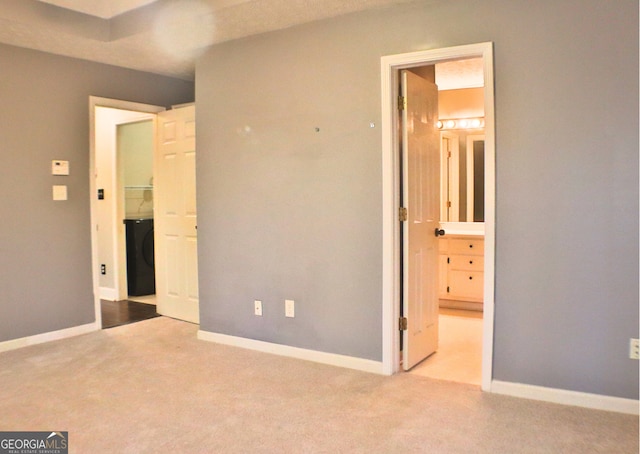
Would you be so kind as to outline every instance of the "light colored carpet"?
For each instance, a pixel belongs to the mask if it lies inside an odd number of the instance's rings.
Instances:
[[[416,453],[638,453],[638,417],[571,407],[482,393],[477,387],[404,374],[387,377],[209,343],[196,340],[197,326],[164,317],[0,354],[0,430],[69,431],[70,452],[79,453]]]

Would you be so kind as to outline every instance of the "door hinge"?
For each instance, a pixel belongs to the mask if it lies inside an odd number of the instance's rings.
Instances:
[[[402,111],[405,110],[406,106],[406,101],[404,97],[400,95],[399,97],[398,95],[398,110]]]
[[[447,201],[447,207],[450,208],[452,207],[452,203],[451,201]]]
[[[400,317],[399,320],[399,330],[402,331],[407,330],[408,322],[406,317]]]
[[[451,287],[447,286],[447,293],[450,293],[450,288]]]
[[[407,221],[408,217],[408,215],[407,208],[403,207],[400,207],[399,210],[399,218],[400,222],[404,222]]]
[[[450,158],[452,157],[452,155],[451,151],[448,151],[447,157]]]
[[[450,257],[447,257],[447,264],[450,264]]]

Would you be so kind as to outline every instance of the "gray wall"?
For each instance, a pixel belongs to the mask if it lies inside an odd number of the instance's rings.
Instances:
[[[193,83],[8,46],[0,45],[0,98],[3,103],[0,113],[0,153],[4,163],[0,168],[0,212],[2,217],[0,227],[0,342],[94,322],[91,266],[89,179],[89,95],[167,106],[173,104],[193,101]],[[70,177],[54,177],[50,174],[52,159],[70,160]],[[69,201],[53,202],[51,193],[53,184],[67,184]]]
[[[369,129],[369,121],[380,124],[380,56],[485,41],[494,41],[497,142],[496,304],[494,354],[494,379],[629,398],[638,398],[638,363],[628,359],[628,338],[638,336],[638,1],[558,0],[444,0],[410,4],[386,10],[361,13],[215,46],[197,64],[196,94],[198,106],[198,187],[201,317],[203,330],[381,361],[381,129]],[[296,299],[296,319],[284,319],[284,298]],[[264,300],[264,317],[252,315],[252,300]]]

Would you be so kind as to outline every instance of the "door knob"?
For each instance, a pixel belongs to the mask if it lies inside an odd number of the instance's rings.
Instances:
[[[445,234],[445,230],[443,229],[435,228],[435,236],[437,237],[446,235]]]

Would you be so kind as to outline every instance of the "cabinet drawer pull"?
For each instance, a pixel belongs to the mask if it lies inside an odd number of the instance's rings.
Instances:
[[[470,275],[469,280],[472,280],[474,278],[471,276]]]
[[[471,244],[470,243],[469,248],[473,248],[473,244]]]
[[[473,264],[473,260],[471,260],[470,259],[469,264]]]

